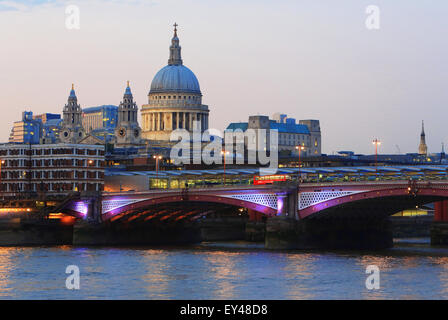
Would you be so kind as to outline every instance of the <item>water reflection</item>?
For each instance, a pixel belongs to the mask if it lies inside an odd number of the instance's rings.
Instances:
[[[70,247],[0,248],[0,299],[35,299],[360,299],[448,299],[448,248],[432,248],[426,243],[398,245],[394,249],[371,253],[359,252],[340,252],[268,251],[253,244],[237,243],[205,244],[195,247],[157,248],[84,248]],[[71,264],[79,265],[81,273],[81,290],[66,290],[65,285],[65,268]],[[368,276],[365,272],[368,265],[377,265],[380,270],[380,290],[368,290],[364,284]]]
[[[213,299],[236,299],[235,292],[235,287],[238,281],[239,275],[239,271],[243,265],[242,261],[239,260],[240,253],[230,252],[223,252],[215,251],[207,253],[206,257],[208,272],[210,275],[210,279],[216,287],[216,290],[210,298]]]
[[[300,300],[307,299],[311,299],[315,298],[315,294],[309,284],[309,282],[317,275],[314,266],[319,257],[318,255],[308,254],[285,254],[285,263],[284,270],[287,283],[285,294],[288,299]]]
[[[429,260],[430,264],[437,269],[433,271],[438,279],[440,284],[439,297],[439,299],[448,299],[448,257],[430,257]]]
[[[12,248],[0,248],[0,297],[10,297],[12,292],[14,288],[13,289],[11,278],[11,274],[14,270],[14,263],[12,262],[13,256],[18,249]]]
[[[169,299],[170,297],[168,293],[170,292],[169,287],[170,280],[167,270],[169,266],[168,259],[168,255],[162,250],[149,250],[142,253],[141,260],[144,265],[143,270],[144,273],[142,277],[145,292],[144,294],[145,298],[154,299]]]

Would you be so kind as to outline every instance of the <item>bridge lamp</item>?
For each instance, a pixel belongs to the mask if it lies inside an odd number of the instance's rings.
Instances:
[[[377,160],[378,150],[378,146],[381,145],[381,141],[379,139],[375,138],[372,142],[375,146],[375,170],[377,174]]]
[[[225,186],[226,182],[226,171],[225,173],[226,167],[226,156],[230,154],[230,152],[225,150],[222,150],[221,153],[222,156],[223,154],[223,171],[224,169],[223,178],[223,183]]]
[[[301,145],[297,146],[294,148],[299,151],[299,168],[301,165],[301,151],[304,151],[305,150],[305,146]]]
[[[160,161],[163,157],[160,155],[154,155],[153,157],[156,161],[156,178],[158,179],[159,163],[159,159]]]
[[[300,169],[302,165],[301,162],[301,151],[305,150],[305,146],[301,145],[297,146],[294,148],[299,151],[299,171],[298,173],[299,177],[299,181],[301,178],[301,174]]]
[[[1,181],[1,172],[2,166],[5,164],[5,160],[1,160],[0,163],[0,186],[2,186]],[[0,189],[1,191],[4,189]]]

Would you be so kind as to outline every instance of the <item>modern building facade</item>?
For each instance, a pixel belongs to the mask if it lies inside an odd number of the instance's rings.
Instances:
[[[22,120],[14,122],[9,139],[9,143],[16,143],[37,144],[39,143],[42,132],[43,125],[41,120],[33,119],[33,112],[29,111],[24,111],[22,114]]]
[[[104,146],[100,145],[58,144],[37,144],[33,145],[15,144],[0,144],[1,175],[0,188],[0,198],[7,198],[44,193],[48,195],[65,195],[72,191],[102,191],[104,186]]]
[[[22,114],[22,120],[20,121],[14,122],[11,132],[9,140],[10,143],[33,144],[45,143],[45,140],[54,140],[58,133],[59,128],[52,128],[56,125],[57,127],[61,121],[61,116],[57,114],[46,113],[37,115],[33,115],[33,111],[24,111]]]
[[[54,120],[58,120],[61,119],[61,115],[60,114],[44,113],[43,114],[33,115],[33,119],[36,120],[41,120],[42,123],[45,124],[50,121]]]
[[[63,121],[58,114],[59,118],[58,119],[54,119],[46,120],[46,121],[43,125],[43,131],[40,143],[45,144],[50,144],[55,143],[59,140],[59,136],[61,127]]]
[[[172,131],[178,129],[185,129],[191,132],[195,121],[198,122],[198,127],[202,132],[208,129],[209,110],[208,106],[202,104],[202,95],[198,80],[192,71],[184,65],[181,56],[181,48],[177,34],[177,24],[175,24],[174,35],[171,42],[168,65],[161,69],[153,78],[148,96],[148,104],[142,106],[142,135],[144,139],[168,141]]]
[[[118,107],[114,105],[104,105],[95,107],[85,108],[82,111],[82,125],[85,130],[86,134],[90,134],[92,132],[103,130],[115,130],[117,124],[118,116]]]

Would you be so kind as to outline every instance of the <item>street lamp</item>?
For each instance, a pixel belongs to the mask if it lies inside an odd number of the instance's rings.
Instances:
[[[154,155],[153,157],[156,161],[156,179],[158,179],[159,163],[159,159],[160,161],[163,157],[160,155]]]
[[[227,155],[230,153],[224,149],[221,151],[221,155],[223,155],[224,172],[223,177],[223,183],[225,186],[226,182],[226,171],[225,173],[226,167],[226,155]]]
[[[1,173],[2,169],[2,167],[5,163],[5,160],[1,160],[0,163],[0,186],[2,194],[2,199],[3,197],[3,193],[2,178]]]
[[[375,138],[371,143],[375,145],[375,171],[377,176],[377,161],[378,149],[378,145],[381,145],[381,141],[379,139]]]
[[[299,181],[301,178],[301,165],[302,167],[301,160],[301,151],[305,150],[305,146],[301,145],[299,145],[294,148],[299,151]]]

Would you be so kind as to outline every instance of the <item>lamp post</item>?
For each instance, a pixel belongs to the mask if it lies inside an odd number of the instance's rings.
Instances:
[[[2,175],[1,177],[2,171],[2,165],[5,164],[5,160],[1,160],[0,163],[0,185],[2,196],[2,200],[3,198],[3,192],[2,179]]]
[[[375,171],[377,176],[377,161],[378,149],[378,145],[382,144],[380,143],[382,142],[378,139],[376,138],[372,141],[372,144],[376,145],[375,146]]]
[[[230,153],[224,149],[221,151],[221,155],[223,155],[223,163],[224,167],[223,165],[224,171],[223,178],[223,182],[224,186],[226,183],[226,155],[227,155]]]
[[[301,178],[301,165],[302,167],[301,160],[301,151],[305,150],[305,147],[303,145],[299,145],[294,148],[299,151],[299,173],[298,171],[299,175],[299,182]]]
[[[159,159],[160,161],[163,157],[160,155],[154,155],[153,157],[156,161],[156,179],[158,179],[159,163]]]

